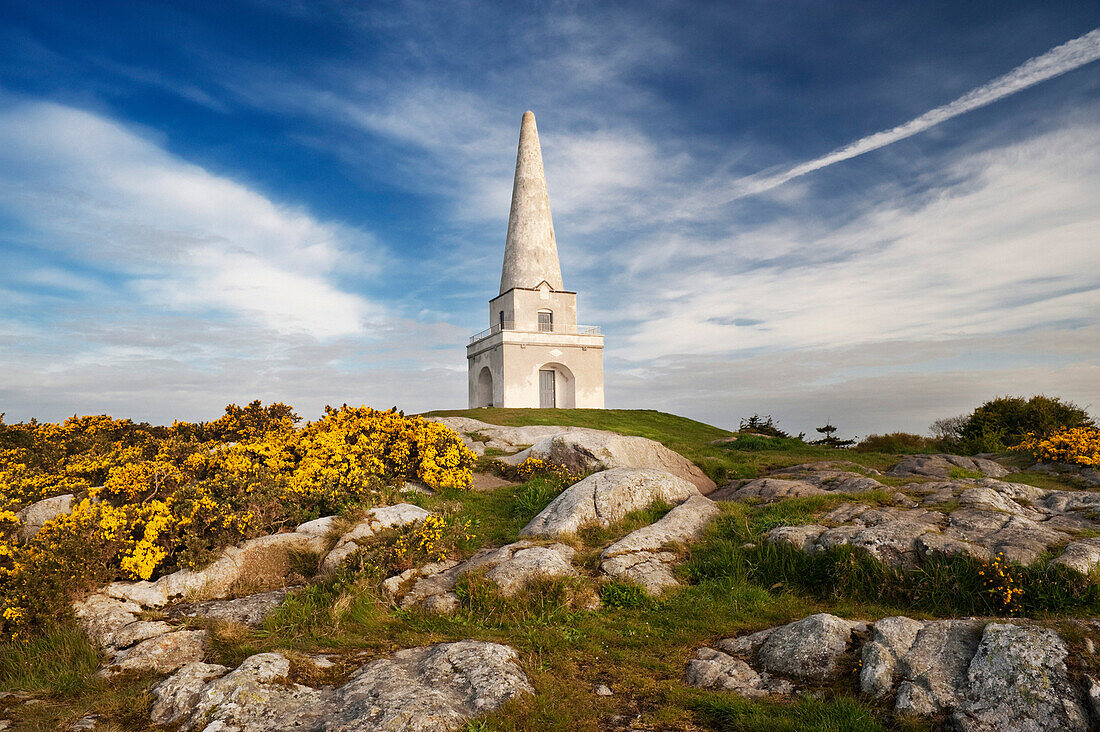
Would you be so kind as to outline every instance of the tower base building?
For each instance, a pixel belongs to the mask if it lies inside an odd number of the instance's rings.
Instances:
[[[467,348],[470,407],[604,408],[603,365],[603,337],[598,326],[577,325],[576,293],[564,289],[561,275],[540,148],[534,115],[528,110],[522,120],[500,294],[489,303],[489,328],[471,338]]]

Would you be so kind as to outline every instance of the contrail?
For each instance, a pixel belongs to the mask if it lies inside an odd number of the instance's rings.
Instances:
[[[770,190],[791,180],[839,162],[847,160],[917,134],[954,117],[984,106],[1039,83],[1100,59],[1100,27],[1090,32],[1029,60],[1006,74],[982,86],[947,104],[929,111],[914,119],[899,126],[870,135],[819,158],[797,165],[784,172],[770,175],[759,174],[743,178],[735,182],[735,189],[726,200],[730,201]]]

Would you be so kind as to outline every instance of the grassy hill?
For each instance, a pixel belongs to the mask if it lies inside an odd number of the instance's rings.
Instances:
[[[657,441],[691,459],[716,481],[737,478],[754,478],[769,470],[815,460],[832,459],[848,459],[870,468],[883,469],[897,462],[897,456],[877,453],[859,453],[811,445],[795,440],[761,438],[721,444],[711,444],[718,440],[735,434],[728,430],[680,416],[654,410],[477,408],[462,410],[443,410],[428,412],[426,416],[460,416],[505,426],[556,425],[594,428],[643,437]]]

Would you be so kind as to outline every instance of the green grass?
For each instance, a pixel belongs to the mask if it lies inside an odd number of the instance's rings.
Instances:
[[[100,654],[75,625],[66,623],[50,629],[46,634],[26,641],[0,644],[0,691],[46,691],[53,694],[67,694],[84,688],[94,676],[100,662]]]
[[[753,701],[726,694],[713,694],[695,700],[692,707],[701,717],[713,723],[716,729],[743,732],[879,732],[890,728],[881,723],[871,707],[848,698],[822,699],[803,697],[792,703],[772,701]]]
[[[1085,483],[1071,474],[1053,475],[1046,473],[1026,471],[1022,471],[1010,474],[1000,479],[1007,482],[1021,483],[1048,490],[1079,490],[1087,487]]]
[[[479,409],[433,411],[425,414],[433,416],[461,416],[503,426],[557,425],[594,428],[649,438],[661,442],[673,450],[688,449],[731,435],[730,431],[683,417],[653,410],[477,408]]]

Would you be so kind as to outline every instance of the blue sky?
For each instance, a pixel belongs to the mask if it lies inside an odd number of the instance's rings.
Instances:
[[[1100,67],[1100,2],[731,3],[341,3],[258,1],[208,3],[0,2],[0,409],[9,421],[102,412],[154,421],[214,418],[227,402],[283,399],[312,417],[326,404],[360,403],[411,410],[465,406],[465,337],[482,329],[499,279],[520,115],[528,107],[537,114],[565,283],[579,292],[581,320],[605,327],[608,407],[662,408],[727,426],[760,411],[797,433],[830,418],[846,434],[925,429],[934,418],[961,413],[998,394],[1048,393],[1100,410]]]

